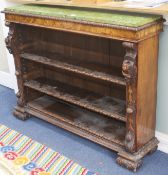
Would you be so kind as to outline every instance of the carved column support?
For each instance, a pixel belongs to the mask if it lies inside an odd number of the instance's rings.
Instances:
[[[125,139],[125,146],[126,150],[132,153],[134,153],[136,150],[136,138],[135,133],[136,125],[135,121],[136,113],[136,91],[137,73],[137,45],[133,43],[125,42],[124,41],[123,46],[126,50],[126,53],[124,59],[122,67],[122,72],[125,78],[126,82],[126,94],[127,98],[126,107],[127,127],[127,131]]]
[[[15,63],[15,70],[16,68],[15,74],[17,78],[18,86],[19,91],[16,96],[17,96],[18,100],[17,101],[17,107],[15,108],[14,115],[19,118],[25,120],[27,117],[27,113],[25,112],[25,108],[24,108],[26,104],[25,100],[24,91],[24,85],[22,66],[20,55],[20,51],[19,47],[21,43],[20,42],[18,36],[19,30],[18,32],[18,27],[16,27],[16,24],[6,21],[5,24],[8,28],[9,26],[9,30],[7,38],[5,40],[6,46],[9,51],[9,53],[13,54]]]

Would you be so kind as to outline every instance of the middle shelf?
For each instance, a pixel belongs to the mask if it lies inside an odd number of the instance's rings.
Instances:
[[[20,55],[23,58],[27,60],[53,67],[59,69],[73,73],[80,74],[78,75],[83,75],[88,77],[93,78],[104,81],[117,84],[119,85],[126,86],[125,78],[120,76],[121,72],[121,70],[119,70],[113,67],[113,68],[106,66],[102,64],[101,65],[96,63],[88,63],[83,61],[79,59],[79,60],[71,58],[70,56],[67,58],[57,53],[52,54],[48,52],[42,53],[44,52],[38,52],[32,51],[31,53],[25,52]],[[94,71],[93,69],[94,67]],[[102,71],[103,69],[103,73]],[[110,75],[109,73],[110,71]]]
[[[48,79],[44,77],[40,77],[32,80],[27,81],[23,84],[27,87],[38,91],[44,93],[48,95],[64,101],[89,110],[121,121],[126,122],[125,111],[125,101],[120,99],[115,98],[111,96],[104,96],[88,90],[77,87],[63,83],[59,81],[53,80]]]

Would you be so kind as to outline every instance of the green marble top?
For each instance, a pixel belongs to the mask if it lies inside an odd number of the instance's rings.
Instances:
[[[132,13],[117,12],[111,11],[110,12],[97,10],[97,11],[94,10],[84,9],[65,7],[52,6],[38,5],[33,5],[29,4],[31,5],[22,5],[11,7],[5,9],[5,12],[11,12],[24,14],[39,15],[54,17],[64,19],[68,19],[80,21],[85,21],[99,23],[114,25],[117,25],[131,27],[139,27],[155,21],[161,18],[161,16],[157,15],[138,14]]]

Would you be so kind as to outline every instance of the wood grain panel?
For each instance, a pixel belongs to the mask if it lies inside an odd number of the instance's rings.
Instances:
[[[92,36],[96,36],[114,39],[129,41],[137,42],[141,40],[143,40],[152,36],[156,34],[154,33],[159,33],[163,28],[162,24],[163,20],[156,22],[153,23],[148,26],[144,26],[141,28],[134,28],[119,26],[113,26],[99,25],[95,23],[93,25],[92,23],[88,24],[87,22],[80,22],[59,20],[57,19],[43,18],[37,15],[38,16],[24,15],[19,15],[10,13],[6,13],[5,16],[6,20],[10,22],[18,23],[23,24],[40,27],[53,29],[58,30],[66,31],[70,32],[83,34]]]
[[[137,95],[137,113],[136,117],[137,133],[137,147],[138,149],[148,142],[150,140],[155,136],[156,112],[157,83],[157,68],[158,58],[157,60],[158,52],[158,35],[156,35],[156,36],[144,41],[139,43],[138,48],[139,52],[138,53],[138,74]]]

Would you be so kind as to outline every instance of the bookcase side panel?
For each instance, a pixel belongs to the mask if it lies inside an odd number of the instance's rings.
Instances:
[[[137,146],[137,150],[139,149],[145,144],[155,137],[156,114],[156,108],[157,86],[157,74],[158,50],[158,35],[156,35],[152,37],[139,43],[138,48],[138,72],[137,93],[137,104],[136,125],[136,132]]]

